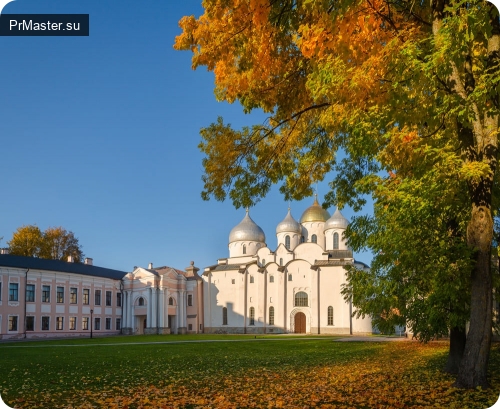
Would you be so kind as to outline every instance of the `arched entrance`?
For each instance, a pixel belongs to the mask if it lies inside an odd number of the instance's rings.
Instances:
[[[306,317],[304,313],[300,312],[299,312],[295,314],[294,321],[294,325],[295,333],[306,333]]]

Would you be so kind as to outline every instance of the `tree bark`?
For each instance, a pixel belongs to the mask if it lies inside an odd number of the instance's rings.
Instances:
[[[462,359],[465,348],[466,340],[466,332],[465,328],[453,327],[450,332],[450,344],[448,358],[445,368],[445,372],[456,375],[459,371],[460,364]]]

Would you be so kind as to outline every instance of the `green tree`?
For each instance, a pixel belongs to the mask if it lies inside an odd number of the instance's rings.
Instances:
[[[193,51],[193,68],[203,65],[215,73],[215,97],[231,102],[238,100],[246,112],[259,107],[270,116],[266,123],[235,131],[221,120],[202,130],[201,150],[206,154],[203,197],[223,200],[228,193],[235,206],[249,206],[266,194],[273,183],[279,183],[286,199],[298,199],[311,194],[311,183],[322,179],[334,168],[340,176],[332,181],[326,204],[350,204],[357,211],[364,203],[363,195],[372,193],[392,175],[407,170],[404,162],[391,160],[392,153],[421,140],[419,151],[408,150],[408,155],[441,151],[434,162],[426,160],[424,172],[438,173],[432,180],[442,180],[444,199],[450,201],[456,196],[467,209],[465,239],[473,262],[467,277],[467,290],[470,295],[470,327],[457,382],[462,387],[487,386],[487,367],[491,338],[492,285],[491,254],[493,227],[492,208],[498,149],[500,24],[497,8],[485,1],[435,0],[428,2],[369,0],[271,1],[267,0],[204,0],[205,13],[200,18],[184,17],[180,23],[183,33],[177,37],[175,48]],[[467,193],[458,197],[446,182],[457,179]],[[341,147],[348,159],[336,163],[336,153]],[[448,220],[446,213],[433,219]],[[410,171],[405,180],[412,180]],[[437,236],[444,238],[442,229]],[[406,266],[410,271],[415,263]]]
[[[67,231],[61,227],[48,228],[43,232],[36,226],[30,225],[18,228],[11,239],[8,243],[10,254],[32,257],[36,257],[48,259],[62,260],[66,261],[68,256],[72,256],[75,262],[82,262],[84,256],[82,248],[73,232]]]

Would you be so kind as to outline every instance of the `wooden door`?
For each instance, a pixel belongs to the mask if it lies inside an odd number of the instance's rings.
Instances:
[[[304,313],[300,312],[298,312],[295,316],[294,318],[295,322],[295,333],[306,333],[306,317]]]

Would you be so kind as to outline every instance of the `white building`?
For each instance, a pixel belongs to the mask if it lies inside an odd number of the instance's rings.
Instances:
[[[366,334],[373,332],[370,318],[358,319],[352,317],[352,304],[343,300],[341,293],[342,284],[346,283],[345,265],[354,264],[359,268],[369,268],[362,263],[356,262],[343,237],[348,222],[337,209],[332,217],[315,199],[313,205],[305,210],[299,223],[292,216],[289,209],[285,219],[276,227],[277,247],[273,252],[267,245],[264,232],[250,217],[248,212],[240,223],[229,234],[229,258],[218,259],[218,264],[205,268],[203,273],[204,315],[205,332],[250,333]]]

